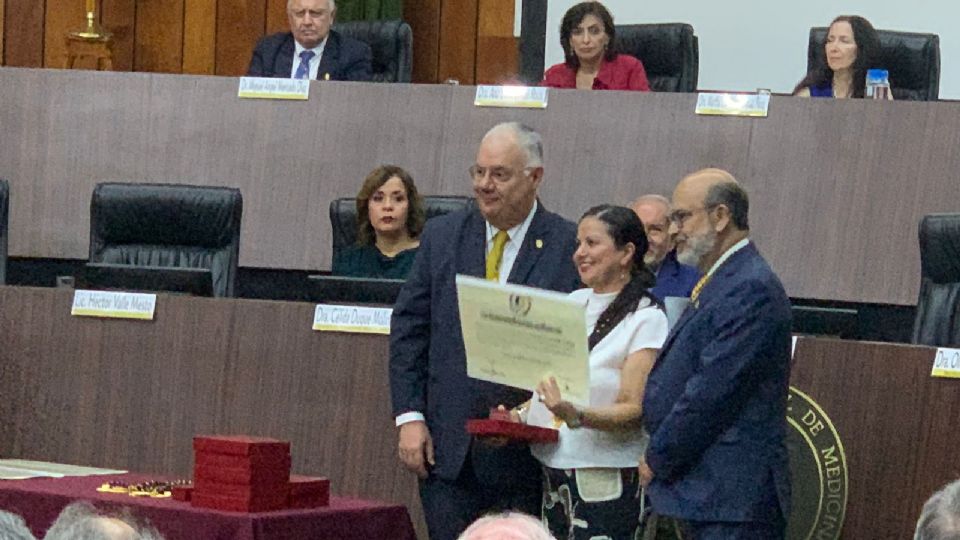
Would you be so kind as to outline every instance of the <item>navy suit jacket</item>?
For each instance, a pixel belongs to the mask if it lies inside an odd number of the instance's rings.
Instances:
[[[676,250],[674,249],[667,254],[657,272],[655,286],[649,291],[662,302],[667,296],[688,298],[701,275],[697,268],[681,264],[677,260]]]
[[[651,438],[645,459],[655,475],[647,491],[655,512],[691,521],[724,522],[775,522],[779,511],[785,520],[789,509],[790,486],[785,434],[791,340],[791,314],[789,300],[779,280],[751,243],[735,253],[719,267],[701,291],[698,302],[690,305],[671,331],[648,378],[643,405],[644,421]]]
[[[486,222],[476,208],[435,217],[427,222],[413,267],[395,305],[392,316],[390,342],[390,381],[394,416],[411,411],[423,411],[434,443],[436,465],[431,473],[448,480],[457,478],[470,449],[470,437],[465,430],[466,420],[473,418],[486,418],[491,408],[501,404],[512,407],[530,398],[530,392],[468,378],[455,282],[456,273],[484,278],[486,253]],[[571,258],[575,248],[575,224],[545,210],[541,203],[533,217],[508,279],[512,283],[565,292],[575,290],[581,282]],[[519,475],[526,466],[536,475],[539,469],[525,445],[508,445],[499,449],[479,443],[471,454],[474,473],[485,484],[510,483],[510,474]]]
[[[325,80],[328,74],[330,80],[359,81],[369,81],[372,76],[372,53],[369,45],[330,30],[319,64],[317,74],[317,80]],[[294,60],[295,42],[291,32],[282,32],[263,37],[258,42],[254,50],[246,76],[257,77],[290,78]]]

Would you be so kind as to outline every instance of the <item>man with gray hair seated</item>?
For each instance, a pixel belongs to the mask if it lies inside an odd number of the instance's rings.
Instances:
[[[917,524],[914,540],[960,540],[960,479],[950,483],[935,493],[928,499],[923,508]]]
[[[9,512],[0,510],[0,539],[5,540],[36,540],[30,529],[26,525],[22,517],[16,514]]]
[[[508,512],[500,514],[493,514],[482,517],[472,524],[459,536],[458,540],[556,540],[541,522],[529,515],[518,512]]]
[[[66,507],[44,536],[44,540],[163,540],[161,535],[151,527],[139,525],[129,516],[122,515],[118,516],[102,515],[88,502],[76,502]]]

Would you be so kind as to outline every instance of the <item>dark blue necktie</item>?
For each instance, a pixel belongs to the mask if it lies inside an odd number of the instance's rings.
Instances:
[[[300,63],[295,73],[294,79],[305,79],[309,78],[310,70],[309,66],[311,60],[315,55],[314,51],[307,50],[300,52]]]

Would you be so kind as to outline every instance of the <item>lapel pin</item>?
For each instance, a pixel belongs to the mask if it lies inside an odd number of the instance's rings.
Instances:
[[[543,243],[542,239],[536,239],[535,244],[536,248],[538,249],[542,249],[543,247]]]

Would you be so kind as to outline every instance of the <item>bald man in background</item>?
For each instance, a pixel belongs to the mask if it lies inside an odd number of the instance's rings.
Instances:
[[[774,540],[784,538],[790,499],[789,467],[786,446],[786,413],[791,347],[791,305],[781,283],[749,238],[747,193],[727,171],[706,168],[682,179],[673,193],[670,232],[675,234],[679,262],[697,266],[703,275],[691,295],[691,301],[669,335],[648,378],[643,405],[645,426],[650,434],[649,446],[639,468],[656,520],[672,521],[672,529],[680,529],[683,538],[702,540],[739,539]]]
[[[656,276],[656,283],[650,292],[663,302],[666,297],[677,297],[688,298],[701,274],[696,267],[678,263],[673,238],[669,232],[670,201],[665,197],[653,193],[636,198],[631,207],[642,221],[648,240],[648,250],[643,260]]]

